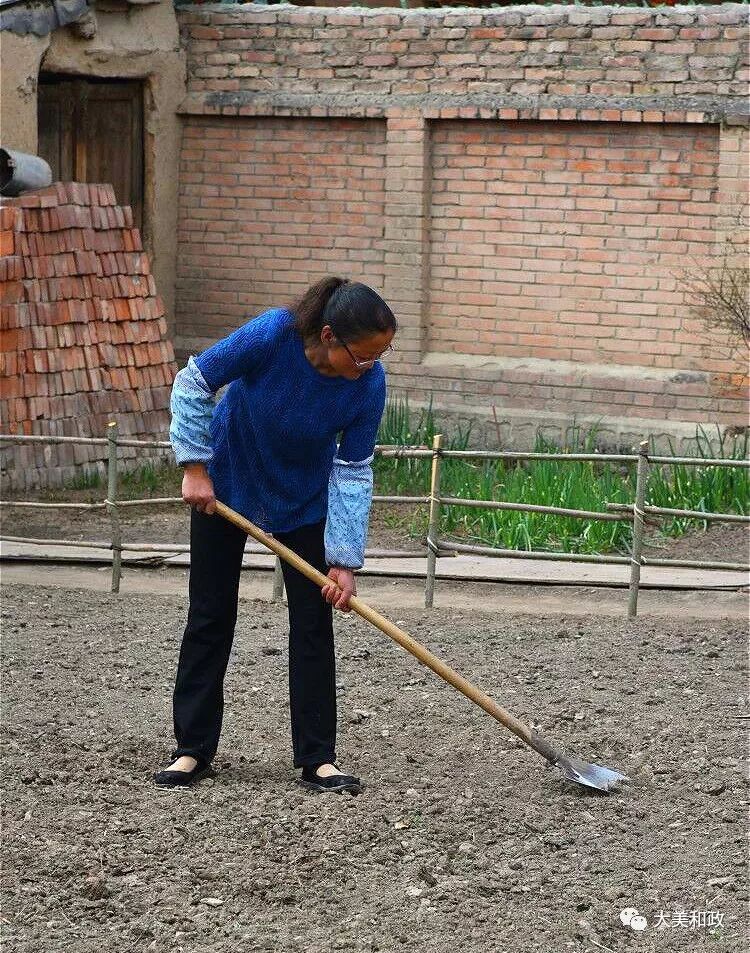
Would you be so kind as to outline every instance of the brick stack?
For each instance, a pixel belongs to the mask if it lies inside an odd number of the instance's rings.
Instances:
[[[168,426],[169,393],[176,369],[162,304],[129,206],[118,206],[111,185],[57,183],[46,189],[0,200],[0,300],[3,336],[0,360],[0,428],[5,433],[104,437],[108,421],[117,420],[121,436],[143,439],[164,439]],[[3,477],[10,490],[59,485],[80,474],[80,464],[101,465],[106,456],[106,447],[63,444],[54,446],[8,445],[2,452]]]

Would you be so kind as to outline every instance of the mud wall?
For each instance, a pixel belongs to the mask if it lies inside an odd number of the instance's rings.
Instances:
[[[88,18],[86,31],[78,30],[75,24],[42,37],[32,35],[18,36],[6,29],[0,36],[2,59],[2,112],[0,139],[5,147],[36,154],[37,148],[37,85],[40,71],[104,79],[141,79],[144,84],[144,149],[145,181],[143,241],[153,264],[154,276],[165,305],[168,323],[173,326],[176,243],[174,239],[177,216],[177,171],[180,140],[180,121],[176,111],[185,95],[185,57],[180,48],[178,29],[173,4],[167,0],[143,4],[98,4],[94,14]]]

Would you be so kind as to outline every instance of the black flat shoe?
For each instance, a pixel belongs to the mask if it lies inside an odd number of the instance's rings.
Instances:
[[[363,786],[359,777],[338,773],[327,777],[322,777],[316,774],[318,766],[304,766],[298,782],[302,787],[312,790],[335,793],[349,792],[354,795],[361,794]]]
[[[164,770],[157,772],[153,775],[153,779],[157,786],[163,788],[188,787],[193,785],[205,777],[213,777],[216,773],[209,763],[198,760],[197,764],[191,771],[173,770]]]

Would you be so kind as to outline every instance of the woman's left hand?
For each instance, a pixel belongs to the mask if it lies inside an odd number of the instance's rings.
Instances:
[[[322,589],[323,598],[330,604],[344,612],[350,612],[349,598],[356,594],[356,584],[353,571],[345,568],[331,567],[327,575],[330,581]]]

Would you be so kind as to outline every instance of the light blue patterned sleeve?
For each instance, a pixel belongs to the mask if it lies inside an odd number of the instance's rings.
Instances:
[[[207,464],[213,457],[213,452],[210,435],[210,427],[216,398],[191,355],[186,367],[179,371],[175,378],[171,395],[170,407],[171,411],[170,440],[175,454],[176,462],[180,465],[192,462],[202,462]]]
[[[363,564],[373,486],[372,456],[361,461],[351,463],[335,458],[329,479],[328,498],[328,510],[324,538],[326,559],[329,566],[358,570]]]

